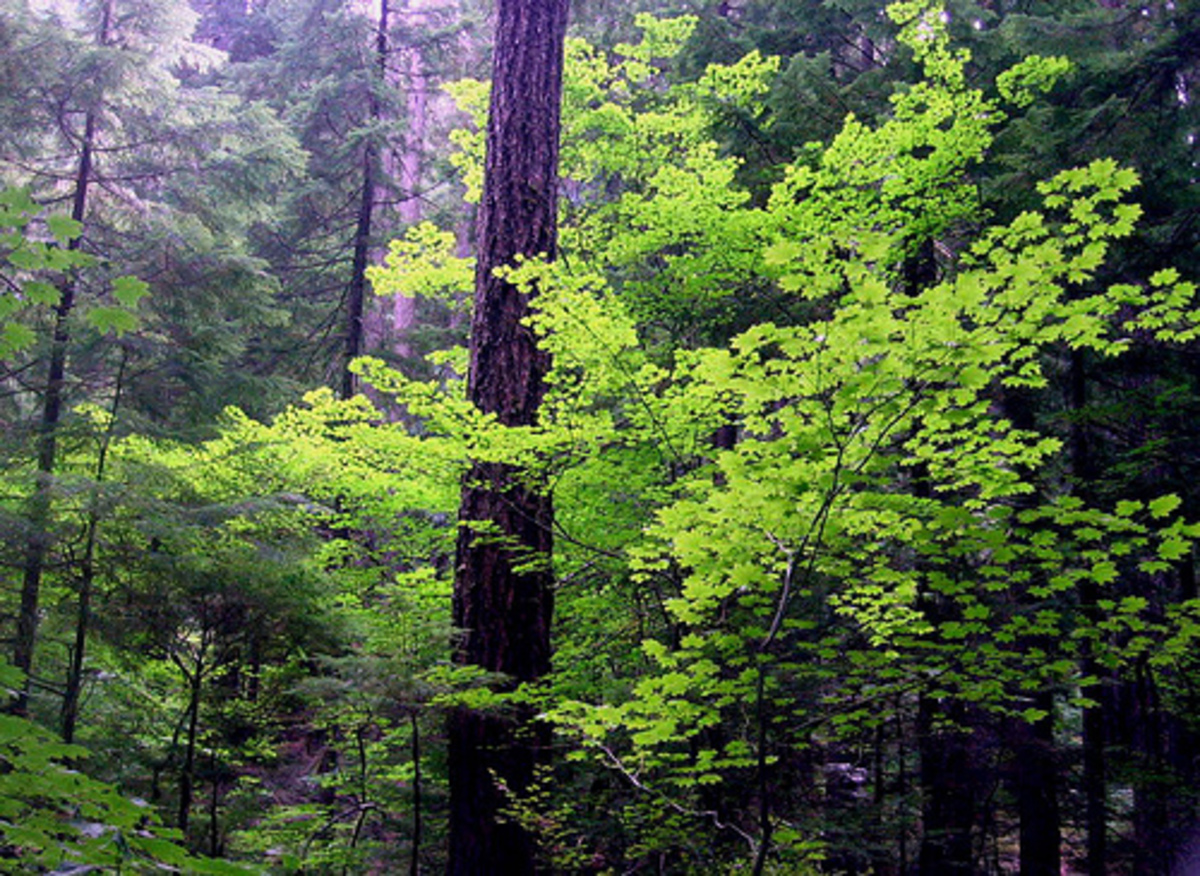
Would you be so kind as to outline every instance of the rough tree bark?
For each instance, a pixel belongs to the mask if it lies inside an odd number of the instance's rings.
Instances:
[[[529,309],[526,295],[494,274],[496,268],[512,264],[518,255],[555,257],[556,248],[557,173],[563,48],[568,0],[498,0],[484,189],[480,215],[478,264],[470,350],[469,395],[474,403],[511,427],[535,424],[550,362],[523,321]],[[466,477],[462,496],[453,611],[454,625],[462,632],[456,659],[507,676],[509,686],[538,679],[550,669],[551,573],[551,500],[509,466],[476,463]],[[461,709],[450,717],[450,829],[447,873],[468,876],[534,873],[536,869],[533,839],[517,825],[499,822],[497,815],[504,802],[498,783],[517,793],[527,787],[544,749],[545,733],[527,714],[506,720]]]

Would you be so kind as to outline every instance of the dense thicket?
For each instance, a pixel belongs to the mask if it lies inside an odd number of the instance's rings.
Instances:
[[[0,10],[0,630],[11,709],[0,717],[0,871],[473,872],[451,808],[470,798],[521,849],[522,873],[1178,873],[1199,867],[1196,537],[1199,533],[1195,91],[1200,23],[1192,4],[902,2],[894,5],[778,0],[575,2],[565,52],[556,218],[536,212],[554,199],[527,172],[477,233],[473,216],[484,178],[489,85],[474,79],[491,55],[489,8],[462,0],[3,0]],[[482,362],[492,353],[533,375],[516,415],[485,391],[513,377]],[[549,127],[507,133],[527,156],[554,154]],[[542,235],[476,262],[473,248],[520,231]],[[528,666],[487,657],[525,638],[535,644]],[[474,289],[502,290],[504,325]],[[470,559],[502,557],[507,584]],[[500,743],[526,759],[508,775]]]

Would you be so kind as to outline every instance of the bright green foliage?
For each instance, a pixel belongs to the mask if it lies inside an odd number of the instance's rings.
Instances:
[[[512,279],[538,295],[529,324],[555,361],[537,426],[507,430],[465,401],[461,348],[429,357],[436,379],[419,382],[366,358],[355,367],[403,413],[390,423],[366,400],[316,391],[268,422],[229,408],[204,444],[112,436],[112,414],[81,406],[64,434],[55,487],[62,557],[96,519],[95,678],[79,736],[94,751],[87,768],[171,809],[183,774],[186,716],[196,706],[197,795],[187,839],[286,872],[406,868],[411,847],[436,848],[438,828],[419,840],[416,815],[443,805],[442,710],[460,706],[501,710],[516,698],[554,721],[569,757],[507,811],[539,837],[544,858],[567,870],[667,859],[676,872],[720,873],[765,855],[765,872],[809,873],[839,844],[836,792],[818,764],[873,744],[881,754],[878,818],[906,831],[917,804],[891,796],[889,778],[914,776],[904,751],[919,703],[960,703],[992,727],[1051,718],[1065,740],[1092,684],[1150,672],[1176,715],[1195,714],[1191,689],[1200,607],[1164,596],[1199,534],[1190,495],[1127,482],[1144,458],[1119,460],[1101,492],[1066,471],[1066,417],[1047,403],[1072,358],[1116,368],[1142,352],[1192,343],[1200,333],[1195,284],[1160,264],[1141,278],[1120,251],[1138,230],[1137,174],[1109,158],[1028,177],[1036,165],[1012,167],[1013,141],[1045,123],[1048,103],[1081,74],[1063,58],[1014,53],[1021,15],[996,30],[984,12],[974,60],[947,35],[973,25],[922,1],[893,6],[890,24],[857,2],[802,13],[871,19],[856,45],[798,58],[751,50],[678,79],[712,20],[638,18],[642,38],[605,51],[577,39],[568,46],[560,260],[514,265]],[[450,664],[449,595],[459,485],[470,461],[505,462],[555,498],[556,672],[543,687],[496,697],[478,675]],[[304,68],[304,93],[275,97],[317,159],[282,238],[315,244],[295,314],[323,309],[344,240],[337,224],[362,147],[388,132],[361,122],[374,79],[340,79],[346,46],[362,47],[363,19],[337,14],[326,31],[278,19],[287,47],[253,69]],[[187,269],[170,274],[174,296],[151,298],[167,341],[182,340],[198,376],[251,350],[243,332],[281,317],[262,295],[276,287],[238,240],[273,213],[184,174],[170,198],[190,204],[137,254],[150,262],[181,237],[229,269],[202,272],[205,294],[193,298]],[[371,277],[378,293],[415,295],[460,312],[468,308],[474,268],[450,232],[430,223],[411,228]],[[61,218],[35,222],[36,206],[16,193],[2,201],[9,286],[0,324],[24,325],[58,293],[36,276],[80,230]],[[176,156],[209,149],[251,190],[279,177],[239,157],[262,131],[245,115],[240,127],[204,94],[189,94]],[[837,134],[794,151],[802,108],[781,108],[781,95],[829,68],[846,83]],[[487,84],[467,81],[450,89],[475,126],[452,137],[469,198],[479,194]],[[15,796],[30,849],[73,847],[61,802]],[[54,678],[74,619],[73,579],[50,575],[43,667]],[[325,749],[303,784],[283,785],[297,720]],[[33,730],[3,758],[42,766],[78,754]],[[872,69],[850,83],[845,60],[853,51],[919,77],[887,90]],[[764,40],[789,3],[763,3],[736,13]],[[104,300],[132,311],[145,288],[103,278]],[[148,88],[126,130],[147,131],[157,100]],[[233,288],[248,293],[234,334],[221,327]],[[88,816],[127,834],[133,810]],[[130,329],[118,312],[94,309],[93,327]],[[97,446],[111,446],[105,481],[94,484]],[[850,832],[860,846],[879,841],[876,823]],[[104,228],[121,231],[127,218],[103,208]],[[116,849],[116,829],[104,829],[91,845]],[[14,502],[27,493],[23,468],[10,481]],[[1037,414],[1020,418],[1022,398],[1038,396]],[[272,159],[294,167],[293,143]]]
[[[1147,331],[1161,343],[1193,338],[1198,311],[1193,286],[1167,271],[1142,284],[1102,285],[1100,272],[1113,242],[1130,235],[1140,211],[1127,200],[1137,175],[1103,159],[1040,183],[1037,205],[1003,224],[980,228],[981,205],[968,175],[982,163],[1006,110],[965,79],[966,52],[950,50],[940,10],[916,2],[891,8],[926,78],[894,95],[890,116],[872,125],[850,116],[832,144],[812,147],[783,168],[767,202],[757,207],[709,136],[708,100],[732,102],[754,113],[774,66],[757,56],[711,70],[694,86],[659,85],[652,65],[686,34],[687,20],[652,24],[641,47],[621,46],[615,60],[578,42],[571,47],[564,148],[563,260],[553,266],[523,264],[515,277],[539,290],[531,323],[555,358],[538,428],[504,431],[450,399],[431,409],[432,389],[372,370],[381,385],[474,457],[509,460],[551,486],[562,535],[556,566],[561,582],[557,721],[589,750],[653,800],[658,825],[704,822],[696,796],[704,785],[768,770],[779,752],[873,728],[914,691],[1036,721],[1030,690],[1074,690],[1079,642],[1095,642],[1113,668],[1189,633],[1150,619],[1145,600],[1106,600],[1098,628],[1078,611],[1080,587],[1108,588],[1137,569],[1154,573],[1189,550],[1200,529],[1180,519],[1174,496],[1105,511],[1069,496],[1040,500],[1040,478],[1063,448],[1057,437],[1017,427],[997,411],[997,395],[1047,384],[1046,362],[1065,348],[1115,358]],[[754,293],[791,296],[778,321],[754,324],[724,345],[703,346],[706,333],[657,332],[676,317],[703,321],[711,302]],[[1018,112],[1068,70],[1061,58],[1028,58],[999,78],[1000,95]],[[420,264],[421,233],[376,280],[384,288],[419,290],[449,282],[445,256]],[[798,861],[806,848],[803,832],[771,838],[747,824],[726,827],[755,853],[761,843],[791,844]],[[625,629],[600,619],[616,599],[629,605]],[[685,841],[651,829],[639,835],[651,845]],[[737,441],[714,444],[713,435],[731,426]],[[913,282],[910,268],[924,260],[929,271]],[[1030,653],[1030,637],[1056,645]]]
[[[439,300],[457,309],[463,308],[462,302],[470,297],[474,281],[474,260],[456,255],[457,241],[452,233],[439,230],[433,223],[423,222],[409,229],[405,236],[390,243],[386,260],[387,268],[372,266],[367,267],[367,275],[376,294],[381,295],[397,294]]]
[[[560,173],[565,178],[558,242],[565,261],[602,271],[633,308],[638,320],[673,337],[699,340],[715,332],[725,333],[731,315],[755,302],[738,300],[734,292],[755,286],[762,248],[753,211],[744,210],[750,196],[733,184],[740,161],[720,154],[708,132],[718,112],[730,105],[761,112],[761,99],[777,66],[776,60],[752,55],[733,65],[714,68],[696,84],[665,82],[664,71],[691,33],[696,19],[685,17],[660,21],[642,15],[637,20],[644,33],[641,43],[618,45],[612,57],[578,39],[567,40]],[[486,85],[461,82],[450,91],[477,123],[474,132],[454,137],[469,196],[477,198],[483,159],[482,114],[486,108]]]
[[[342,402],[323,389],[264,425],[231,408],[219,436],[199,446],[129,437],[113,447],[114,467],[130,490],[110,528],[111,549],[124,570],[114,608],[100,615],[104,635],[137,656],[137,674],[154,677],[167,714],[186,712],[188,683],[200,674],[204,679],[201,719],[205,752],[219,751],[221,766],[246,772],[221,790],[230,853],[239,858],[269,859],[287,872],[299,866],[363,866],[364,859],[397,861],[407,850],[379,840],[407,830],[411,820],[412,734],[434,734],[442,719],[437,697],[474,683],[440,667],[448,645],[449,586],[444,559],[453,553],[452,515],[462,466],[462,449],[408,434],[404,427],[380,427],[377,413],[362,397]],[[304,798],[260,817],[279,792],[273,769],[287,770],[269,733],[276,723],[298,710],[311,715],[333,751],[344,752]],[[248,721],[260,729],[254,746],[224,742],[223,727],[245,727]],[[170,739],[145,739],[140,759],[173,759]],[[317,677],[303,680],[314,661],[323,667]],[[257,687],[254,703],[247,701],[247,684]]]
[[[36,342],[35,330],[17,316],[31,306],[55,307],[61,297],[60,289],[45,278],[54,275],[67,275],[96,262],[92,255],[66,246],[84,231],[70,216],[55,214],[44,216],[44,231],[49,234],[49,240],[37,240],[29,227],[42,211],[26,190],[12,189],[0,192],[0,247],[4,247],[5,269],[5,288],[0,297],[0,358],[8,359]],[[149,293],[149,286],[135,277],[115,277],[112,283],[112,305],[99,302],[86,310],[86,320],[97,331],[112,331],[119,335],[138,328],[137,304]]]
[[[70,245],[84,232],[80,225],[68,216],[45,212],[25,189],[0,189],[0,252],[3,256],[0,275],[0,361],[9,362],[35,345],[38,337],[38,325],[45,322],[46,311],[57,306],[61,298],[61,286],[64,277],[75,278],[81,270],[96,264],[94,256]],[[150,293],[147,284],[133,276],[113,277],[107,294],[99,293],[99,299],[85,308],[85,319],[94,330],[119,335],[137,329],[140,323],[138,312],[139,302]]]
[[[41,210],[26,191],[21,189],[0,190],[0,251],[3,255],[3,287],[0,291],[0,359],[6,359],[35,343],[35,335],[29,327],[15,318],[31,305],[54,306],[59,300],[59,289],[42,278],[49,271],[65,272],[91,262],[88,254],[66,249],[66,244],[80,234],[81,229],[68,217],[53,215],[46,218],[45,229],[50,235],[49,241],[35,239],[29,227]]]
[[[113,786],[93,779],[67,764],[88,756],[87,748],[64,744],[47,731],[26,719],[0,714],[0,846],[4,852],[0,872],[13,873],[57,872],[66,868],[149,874],[167,869],[198,874],[246,874],[256,871],[227,862],[192,856],[175,842],[177,834],[159,826],[157,816],[145,801],[126,800]],[[10,693],[20,686],[19,673],[0,660],[0,683]]]

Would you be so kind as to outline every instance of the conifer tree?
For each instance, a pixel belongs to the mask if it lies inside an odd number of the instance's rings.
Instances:
[[[550,360],[525,323],[531,293],[502,274],[523,259],[553,259],[557,249],[558,162],[563,56],[568,0],[498,0],[496,31],[471,335],[468,396],[482,410],[510,428],[537,425]],[[508,686],[538,681],[550,670],[552,506],[544,484],[532,483],[521,470],[506,464],[475,463],[464,482],[455,573],[454,622],[463,636],[457,651],[459,662],[505,676]],[[451,803],[449,873],[457,876],[535,872],[533,839],[519,825],[499,821],[505,791],[520,794],[529,788],[547,731],[532,724],[527,709],[515,726],[506,719],[461,709],[451,717],[449,746]]]

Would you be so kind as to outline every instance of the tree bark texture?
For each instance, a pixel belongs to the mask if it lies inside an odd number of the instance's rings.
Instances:
[[[557,174],[563,48],[568,0],[498,0],[484,189],[481,205],[474,314],[472,319],[468,392],[472,402],[510,427],[536,424],[550,360],[524,322],[529,306],[527,295],[494,274],[497,268],[513,264],[519,256],[556,256]],[[453,617],[461,636],[456,659],[507,676],[509,686],[538,679],[549,671],[552,578],[549,566],[552,510],[550,499],[509,465],[475,464],[465,479],[460,512]],[[499,817],[507,790],[518,793],[527,788],[548,741],[546,731],[527,715],[497,717],[461,709],[451,716],[449,731],[450,824],[448,873],[463,876],[535,873],[534,839],[520,827]]]

